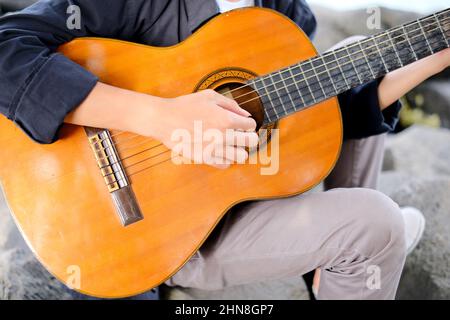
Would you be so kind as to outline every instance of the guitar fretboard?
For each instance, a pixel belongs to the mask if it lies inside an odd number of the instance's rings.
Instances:
[[[302,62],[281,70],[252,80],[248,82],[258,93],[263,103],[265,111],[265,124],[272,123],[286,116],[338,95],[350,89],[379,78],[390,72],[445,49],[450,47],[450,8],[440,12],[404,25],[394,28],[371,37]]]

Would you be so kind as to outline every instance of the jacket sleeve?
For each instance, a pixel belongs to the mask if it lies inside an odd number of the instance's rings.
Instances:
[[[120,0],[43,0],[19,12],[0,17],[0,112],[14,122],[33,139],[40,143],[53,143],[57,138],[57,133],[65,117],[85,99],[98,81],[97,77],[62,55],[55,52],[59,46],[77,37],[93,36],[117,38],[131,38],[141,22],[127,19],[130,17],[139,17],[132,10],[140,10],[139,6],[148,6],[153,1],[137,0],[132,1]],[[133,3],[132,7],[126,3]]]
[[[401,104],[398,100],[381,112],[378,95],[378,89],[381,79],[378,79],[350,90],[338,96],[340,104],[344,129],[344,139],[360,139],[393,131],[397,125],[401,108]]]

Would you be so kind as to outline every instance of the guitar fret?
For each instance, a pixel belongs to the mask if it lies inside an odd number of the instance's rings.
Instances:
[[[288,96],[293,108],[295,109],[295,104],[293,100],[292,99],[291,95],[289,93],[288,87],[282,74],[280,69],[280,71],[278,71],[278,73],[284,86],[285,92],[286,90],[286,95]],[[285,107],[283,102],[283,104],[282,105],[286,115],[288,115],[288,112]]]
[[[351,88],[370,81],[428,56],[449,46],[448,35],[448,25],[442,23],[442,15],[436,14],[392,29],[372,37],[302,62],[272,73],[259,79],[256,87],[264,106],[265,122],[273,122],[285,116],[342,93]]]
[[[390,35],[391,35],[391,39],[397,39],[394,43],[397,54],[400,59],[401,63],[398,67],[402,67],[411,63],[415,61],[415,59],[411,51],[411,49],[407,41],[406,35],[404,33],[401,28],[396,28],[394,31],[393,29]]]
[[[448,42],[447,42],[445,37],[444,36],[441,32],[439,23],[433,19],[432,20],[432,22],[428,24],[423,26],[424,31],[427,33],[427,37],[430,45],[433,50],[434,53],[441,51],[446,48],[448,47]],[[433,16],[430,16],[430,18],[434,18]]]
[[[328,75],[327,68],[323,60],[320,56],[319,56],[310,61],[313,67],[316,72],[316,78],[320,87],[321,91],[324,94],[322,98],[321,96],[321,101],[336,94],[331,77]]]
[[[261,78],[262,82],[262,85],[265,92],[265,98],[267,99],[263,99],[263,101],[266,100],[269,104],[271,108],[274,112],[274,115],[277,115],[277,112],[275,106],[274,106],[269,92],[267,87],[264,82],[264,78]],[[272,122],[271,118],[266,109],[266,114],[268,117],[269,122]]]
[[[301,99],[303,107],[304,106],[306,106],[304,99],[299,88],[295,77],[292,71],[292,68],[288,68],[289,71],[294,81],[293,81],[295,85],[296,89],[299,94],[300,99]]]
[[[409,45],[410,46],[416,61],[420,60],[419,59],[417,55],[413,46],[412,45],[411,41],[410,41],[408,33],[404,25],[402,25],[401,28],[402,28],[405,35],[405,37]]]
[[[446,36],[441,24],[438,17],[437,18],[437,14],[434,14],[433,16],[435,19],[437,23],[438,27],[439,28],[441,33],[442,33],[443,38],[445,41],[447,45],[447,47],[450,47],[449,39],[448,41],[446,38]]]
[[[353,44],[346,47],[346,51],[351,58],[348,62],[349,67],[351,65],[356,74],[352,77],[349,78],[353,86],[354,85],[363,84],[367,79],[371,79],[371,72],[368,65],[363,53],[358,45]]]
[[[376,79],[377,78],[374,72],[373,71],[372,67],[369,61],[369,59],[366,54],[366,53],[361,44],[361,42],[358,43],[360,50],[361,48],[361,52],[362,52],[365,59],[372,75],[373,79]]]
[[[310,62],[314,75],[318,82],[320,88],[325,98],[327,96],[324,89],[321,81],[318,75],[318,73],[316,67],[314,65],[314,61],[318,61],[318,59],[315,59]]]
[[[317,103],[315,96],[314,96],[312,91],[309,85],[308,80],[305,74],[305,80],[306,86],[313,100],[314,104]],[[302,67],[302,64],[300,64],[299,67],[300,70],[304,75],[305,73]]]
[[[247,83],[254,88],[260,97],[262,102],[263,102],[263,107],[265,116],[269,123],[273,122],[273,121],[264,102],[264,93],[263,95],[260,91],[260,88],[258,88],[258,85],[254,79]],[[264,88],[265,86],[262,78],[255,79],[262,83],[262,87]]]
[[[434,54],[434,51],[430,44],[428,40],[428,38],[423,28],[420,20],[417,20],[417,24],[418,24],[421,31],[424,37],[428,47],[430,50],[430,52]]]
[[[267,109],[265,108],[263,108],[267,119],[268,119],[269,123],[273,122],[269,114]]]
[[[314,103],[314,97],[313,97],[311,89],[309,87],[308,83],[300,65],[301,64],[298,64],[294,67],[298,70],[296,74],[297,74],[296,78],[300,77],[300,79],[296,81],[296,85],[298,85],[298,88],[300,95],[305,106],[310,105]]]
[[[316,77],[319,85],[324,96],[325,97],[327,96],[320,80],[317,74],[316,73]]]
[[[395,45],[391,36],[391,33],[389,32],[387,32],[387,35],[389,39],[395,53],[400,63],[401,67],[404,67],[404,65],[400,57]]]
[[[420,25],[418,21],[405,25],[405,27],[411,40],[414,49],[419,59],[422,59],[434,53],[434,51],[431,44],[428,40],[428,38],[424,28]]]
[[[342,77],[343,78],[346,85],[347,90],[348,89],[351,88],[351,87],[347,81],[346,76],[345,78],[345,74],[340,64],[339,65],[339,60],[336,55],[335,51],[333,51],[333,54],[335,58],[336,62],[337,65],[340,71],[341,71]]]
[[[354,69],[358,79],[361,85],[363,82],[354,63],[353,58],[352,60],[351,55],[349,51],[348,52],[348,47],[345,47],[345,49],[347,53],[350,58],[351,63]]]
[[[321,59],[324,66],[325,66],[326,72],[327,72],[333,87],[336,93],[338,93],[338,90],[335,85],[330,72],[325,61],[323,57],[323,55],[319,57],[321,58]]]
[[[267,120],[269,120],[269,122],[273,122],[272,119],[272,118],[269,113],[269,111],[266,107],[266,106],[264,102],[267,99],[263,99],[264,97],[260,94],[262,102],[263,102],[263,105],[264,112],[266,116]],[[272,108],[275,112],[275,109],[273,107]],[[264,84],[263,82],[263,85],[265,88]],[[275,114],[276,116],[276,111]],[[267,90],[266,91],[267,93]],[[270,100],[269,101],[270,103]]]
[[[273,74],[269,74],[269,77],[274,87],[274,90],[271,92],[275,91],[276,95],[278,96],[278,100],[279,100],[282,107],[286,115],[288,114],[282,99],[279,92],[279,89],[277,88],[276,81],[274,81],[273,76]],[[276,107],[275,110],[277,113]]]
[[[373,39],[373,41],[375,44],[375,46],[378,52],[382,62],[386,71],[386,73],[389,73],[389,70],[386,64],[382,54],[378,45],[375,39]]]

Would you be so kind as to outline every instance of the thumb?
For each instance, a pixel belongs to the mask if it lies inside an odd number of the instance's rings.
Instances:
[[[250,117],[251,113],[240,107],[238,103],[234,100],[224,96],[221,94],[217,93],[216,101],[217,105],[218,105],[224,109],[225,109],[232,112],[244,117]]]

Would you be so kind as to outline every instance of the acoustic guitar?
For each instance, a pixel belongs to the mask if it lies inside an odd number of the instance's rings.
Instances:
[[[249,200],[289,197],[307,191],[323,180],[331,171],[339,155],[342,141],[342,121],[336,95],[380,77],[394,70],[449,47],[450,29],[450,9],[429,16],[333,51],[319,55],[308,38],[291,20],[272,10],[257,8],[246,8],[219,15],[185,41],[173,47],[159,48],[108,39],[88,38],[77,39],[62,46],[60,52],[95,74],[104,82],[115,86],[162,97],[174,97],[206,89],[214,89],[229,95],[253,114],[259,128],[273,132],[267,144],[260,147],[270,150],[273,140],[279,142],[278,171],[269,175],[260,174],[266,165],[262,163],[235,165],[224,171],[204,165],[178,165],[171,161],[171,152],[157,141],[129,133],[111,132],[107,130],[66,125],[61,129],[60,140],[51,145],[40,145],[33,142],[5,118],[0,118],[0,176],[3,190],[14,218],[28,244],[41,263],[56,277],[82,293],[99,297],[116,298],[138,294],[157,286],[176,273],[200,247],[227,211],[236,204]]]

